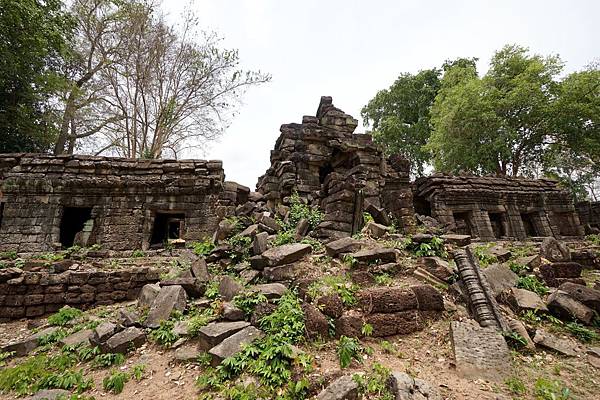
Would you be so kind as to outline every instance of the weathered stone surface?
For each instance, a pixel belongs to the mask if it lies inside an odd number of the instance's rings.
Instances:
[[[280,297],[287,291],[287,287],[280,283],[270,283],[268,284],[261,284],[252,286],[250,289],[252,291],[258,292],[264,295],[268,299],[275,299]]]
[[[541,346],[552,350],[564,355],[574,357],[578,355],[579,353],[577,346],[573,342],[569,340],[559,338],[541,329],[537,329],[533,340],[536,344]]]
[[[444,311],[444,303],[443,298],[440,292],[436,290],[433,286],[429,285],[414,285],[416,286],[411,286],[411,290],[416,294],[418,305],[418,309],[422,311]]]
[[[448,262],[444,260],[439,257],[422,257],[417,260],[418,265],[437,278],[444,282],[448,282],[454,278],[454,274],[455,272]]]
[[[296,241],[300,241],[308,232],[310,225],[308,220],[304,218],[298,222],[298,223],[296,227],[294,237]]]
[[[213,238],[213,242],[217,243],[227,238],[233,231],[235,227],[235,226],[232,222],[227,219],[224,219],[219,222],[217,229],[214,234]]]
[[[354,239],[350,237],[345,237],[325,244],[326,254],[331,257],[334,257],[342,253],[348,253],[358,251],[361,247],[363,243],[358,240]]]
[[[251,283],[252,282],[260,276],[260,272],[253,269],[246,269],[242,271],[241,271],[239,275],[240,278],[247,284]]]
[[[128,327],[138,325],[140,318],[140,314],[131,310],[125,308],[121,308],[118,312],[118,323],[124,327]]]
[[[150,307],[158,295],[160,291],[160,286],[157,284],[147,284],[142,287],[138,296],[138,306],[143,307]]]
[[[207,282],[210,280],[210,276],[205,258],[198,258],[192,262],[190,270],[194,278],[195,278],[201,282]]]
[[[552,262],[567,262],[571,260],[570,251],[568,247],[563,243],[559,241],[552,237],[546,237],[543,241],[540,247],[540,256]]]
[[[345,375],[333,381],[328,387],[323,390],[316,396],[316,400],[358,400],[359,396],[359,387],[358,385],[351,375]]]
[[[309,303],[303,303],[302,308],[304,313],[304,317],[306,334],[309,339],[314,340],[320,338],[324,339],[328,338],[329,325],[327,320],[325,316],[315,307]]]
[[[226,338],[236,333],[249,326],[250,326],[250,323],[243,321],[237,322],[213,322],[203,327],[198,331],[199,343],[199,348],[202,350],[208,350],[221,342]]]
[[[145,326],[151,328],[156,328],[160,326],[160,322],[169,319],[171,314],[174,310],[183,311],[186,306],[187,296],[185,290],[180,286],[167,286],[162,288],[153,303],[148,314],[147,318],[144,323]]]
[[[266,232],[257,233],[253,240],[252,247],[253,245],[253,254],[256,255],[260,255],[266,251],[267,250],[268,242],[268,238],[269,234]]]
[[[273,313],[276,309],[278,305],[268,302],[263,302],[256,305],[250,319],[250,322],[253,326],[260,327],[260,320],[264,317]]]
[[[570,297],[567,293],[560,290],[557,290],[548,297],[547,302],[547,307],[553,314],[562,319],[566,320],[570,320],[574,318],[586,324],[590,324],[594,316],[594,311],[578,301]]]
[[[51,334],[58,330],[58,327],[49,327],[38,332],[24,339],[14,342],[8,344],[2,347],[1,352],[14,352],[16,357],[21,357],[26,355],[33,350],[38,347],[38,342],[40,338]]]
[[[84,329],[86,330],[81,330],[70,335],[60,340],[59,342],[61,346],[77,346],[79,345],[88,346],[91,344],[91,340],[94,334],[94,331],[90,329]]]
[[[446,234],[441,236],[445,243],[452,245],[463,247],[469,245],[471,242],[471,236],[469,235],[451,234]]]
[[[264,333],[253,326],[249,326],[224,339],[221,343],[210,349],[208,353],[212,356],[212,365],[215,366],[219,365],[224,359],[232,356],[241,351],[244,346],[253,342],[254,341],[263,337]]]
[[[205,291],[206,287],[205,282],[193,277],[180,277],[175,279],[164,280],[160,282],[160,287],[173,286],[181,286],[185,291],[188,297],[193,298],[198,298],[202,297]]]
[[[379,224],[371,221],[367,223],[363,229],[363,232],[373,238],[380,238],[382,237],[389,232],[390,228],[384,225]]]
[[[382,264],[396,262],[396,253],[395,249],[391,248],[385,248],[377,248],[359,251],[351,254],[357,261],[365,263],[374,263],[374,262]]]
[[[541,265],[539,268],[540,274],[545,283],[549,286],[553,287],[557,287],[564,283],[569,281],[575,283],[580,282],[580,278],[583,267],[582,265],[574,262],[553,262],[555,263]]]
[[[174,358],[176,361],[184,363],[197,361],[199,356],[202,352],[198,348],[197,344],[184,344],[184,345],[177,347],[174,352]]]
[[[219,293],[225,301],[230,301],[244,289],[242,285],[236,280],[229,276],[226,275],[221,278],[219,285]]]
[[[344,310],[344,305],[342,300],[340,296],[336,293],[328,293],[330,294],[323,295],[317,298],[316,301],[317,308],[321,310],[324,314],[332,318],[339,318],[342,314]]]
[[[388,384],[395,400],[443,400],[443,397],[439,394],[438,390],[429,383],[423,380],[411,377],[411,376],[403,372],[393,371],[390,376]]]
[[[103,322],[94,329],[94,333],[91,341],[97,345],[104,342],[118,331],[117,325],[111,322]]]
[[[267,260],[267,264],[271,267],[292,263],[299,260],[311,252],[311,246],[307,244],[296,243],[294,244],[288,244],[272,248],[261,254]]]
[[[510,355],[508,347],[502,335],[493,327],[481,327],[475,321],[469,322],[465,322],[451,321],[451,340],[454,353],[457,372],[460,376],[469,379],[485,379],[495,381],[502,381],[511,374]]]
[[[230,302],[224,302],[222,309],[222,316],[224,320],[231,321],[239,321],[244,320],[245,316],[243,311]]]
[[[122,331],[115,334],[111,337],[103,344],[101,346],[101,350],[105,353],[120,353],[124,354],[131,349],[139,348],[146,340],[146,336],[143,330],[135,327],[129,327]]]
[[[339,337],[343,335],[350,337],[361,337],[362,335],[361,331],[364,323],[363,316],[360,312],[353,310],[349,310],[351,311],[344,312],[344,314],[335,321],[335,328],[336,336]]]
[[[421,330],[424,322],[419,311],[415,310],[406,310],[408,311],[403,311],[388,313],[376,313],[364,315],[364,322],[367,323],[373,327],[372,337],[385,337],[399,334],[406,335]]]
[[[489,249],[488,248],[488,253],[492,256],[496,257],[497,261],[501,263],[505,262],[509,260],[511,256],[511,251],[501,246],[495,246]]]
[[[515,286],[519,277],[506,266],[501,264],[493,264],[482,270],[482,272],[490,286],[493,293],[496,298],[503,292]]]
[[[523,289],[512,287],[503,296],[506,303],[510,305],[512,309],[516,312],[531,310],[544,312],[549,310],[548,309],[540,296],[533,292]]]
[[[572,298],[576,300],[599,313],[600,315],[600,290],[593,289],[586,286],[567,282],[559,286],[559,290],[565,292]]]
[[[539,267],[541,264],[541,257],[538,253],[538,255],[534,255],[516,258],[515,262],[519,264],[527,266],[529,270],[532,270]]]
[[[61,389],[44,389],[46,390],[41,390],[32,396],[26,398],[25,400],[56,400],[66,398],[68,398],[72,395],[69,391]]]
[[[411,288],[391,287],[377,287],[364,290],[357,294],[358,303],[365,313],[381,313],[394,312],[414,309],[418,309],[419,304],[415,293]]]
[[[246,227],[241,233],[240,231],[239,236],[242,236],[253,237],[259,232],[259,228],[258,224],[253,224]]]
[[[518,334],[526,341],[526,345],[525,345],[528,350],[535,350],[535,345],[528,332],[523,322],[519,320],[510,318],[512,319],[508,319],[508,325],[511,330],[512,331]]]
[[[295,264],[291,263],[292,264],[288,264],[276,267],[265,267],[262,273],[264,278],[272,282],[278,282],[294,280],[298,275],[298,271],[296,271]]]

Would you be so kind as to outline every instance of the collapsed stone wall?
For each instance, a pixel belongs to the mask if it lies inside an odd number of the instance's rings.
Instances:
[[[139,292],[146,283],[154,283],[159,280],[160,270],[146,267],[139,267],[134,270],[90,271],[67,271],[56,273],[45,271],[26,271],[16,268],[0,269],[0,320],[15,319],[25,317],[35,317],[54,312],[67,305],[85,309],[98,305],[104,305],[122,301],[136,299]]]
[[[0,251],[36,252],[51,251],[74,244],[84,245],[101,244],[105,249],[118,250],[146,249],[165,238],[159,235],[152,238],[157,230],[173,230],[175,235],[190,240],[199,240],[212,234],[218,223],[218,208],[222,203],[224,173],[221,161],[185,160],[138,160],[118,158],[66,155],[56,156],[36,154],[0,154]]]
[[[600,233],[600,201],[594,202],[584,201],[586,202],[580,202],[576,204],[577,212],[581,223],[584,227],[587,234],[596,234]]]
[[[569,193],[558,187],[557,182],[549,179],[534,179],[503,177],[453,176],[436,174],[428,177],[418,178],[414,183],[415,212],[435,218],[446,228],[457,233],[468,234],[483,240],[492,240],[502,238],[518,238],[552,236],[559,238],[583,235],[583,230]]]
[[[353,133],[358,124],[357,120],[334,106],[330,97],[322,97],[315,116],[304,116],[301,124],[294,123],[281,125],[281,133],[271,154],[271,166],[258,180],[257,191],[265,196],[268,206],[272,208],[283,203],[295,192],[310,203],[320,205],[326,215],[318,228],[318,236],[329,239],[349,236],[361,229],[363,212],[370,205],[386,209],[405,230],[410,231],[414,224],[412,201],[409,179],[409,165],[407,161],[397,157],[386,161],[382,152],[372,141],[371,135]]]

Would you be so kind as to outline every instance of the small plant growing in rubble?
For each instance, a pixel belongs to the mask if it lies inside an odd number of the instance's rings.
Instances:
[[[115,394],[120,394],[123,390],[125,385],[129,380],[129,375],[125,372],[120,372],[112,370],[108,376],[103,379],[103,386],[104,390],[111,392]]]
[[[296,191],[290,197],[290,208],[287,220],[287,228],[295,228],[302,219],[306,219],[309,224],[309,230],[315,229],[323,219],[323,212],[317,207],[312,207],[304,203]]]
[[[592,342],[600,340],[600,335],[593,330],[585,327],[577,322],[571,322],[566,324],[565,325],[565,329],[579,340],[585,343]]]
[[[493,255],[489,254],[488,250],[492,244],[485,245],[474,246],[474,253],[478,260],[481,267],[485,268],[490,265],[498,262],[497,257]]]
[[[585,239],[590,242],[594,245],[600,245],[600,235],[596,234],[586,235]]]
[[[0,352],[0,367],[4,367],[6,364],[6,360],[12,357],[15,353],[13,352]]]
[[[528,267],[515,261],[510,261],[509,263],[509,267],[511,271],[518,275],[520,275],[527,271],[528,269]]]
[[[420,257],[426,257],[437,256],[443,258],[447,258],[448,255],[445,249],[444,242],[442,238],[435,236],[434,235],[428,243],[422,243],[418,244],[412,241],[412,239],[406,243],[406,249],[410,250],[414,252],[415,256]]]
[[[74,319],[79,317],[83,314],[81,310],[67,306],[64,306],[57,312],[48,317],[48,324],[55,326],[63,326]]]
[[[14,260],[18,258],[17,252],[15,251],[7,251],[3,252],[0,252],[0,259],[7,260]]]
[[[235,306],[242,310],[247,317],[251,315],[257,305],[268,301],[265,295],[259,292],[253,291],[255,292],[250,291],[238,295],[233,298],[233,302]]]
[[[145,252],[139,249],[137,249],[132,252],[131,257],[136,258],[142,258],[146,256]]]
[[[540,281],[533,275],[528,276],[520,277],[517,281],[516,287],[519,288],[528,290],[536,293],[541,296],[549,293],[549,288],[545,284]]]
[[[356,258],[349,254],[344,254],[342,257],[342,262],[346,265],[351,268],[358,264],[358,260]]]
[[[332,293],[335,293],[339,295],[344,305],[349,306],[355,305],[357,301],[356,296],[356,292],[358,291],[359,287],[351,282],[344,276],[325,276],[319,281],[315,282],[309,286],[307,293],[311,298],[316,300],[320,296]]]
[[[137,364],[133,366],[131,373],[131,377],[138,381],[142,380],[146,369],[146,365],[142,364]]]
[[[190,242],[189,246],[197,256],[205,256],[209,254],[214,250],[215,246],[211,239],[204,239],[206,240],[195,242]]]
[[[104,354],[100,354],[96,355],[91,365],[95,368],[104,368],[109,367],[115,365],[120,365],[125,362],[125,358],[122,354],[118,353],[108,353]]]
[[[362,348],[359,343],[357,339],[348,337],[344,335],[342,335],[339,340],[337,346],[337,352],[341,368],[344,369],[350,366],[351,363],[354,359],[358,362],[362,362],[361,351],[362,353]]]
[[[373,333],[373,327],[372,325],[368,323],[365,323],[362,325],[361,332],[363,335],[368,337],[372,335]]]
[[[375,281],[377,285],[387,286],[391,285],[393,281],[390,275],[386,273],[382,273],[375,276]]]
[[[517,377],[511,377],[507,379],[506,378],[505,383],[510,392],[515,395],[519,395],[521,396],[525,394],[527,390],[526,389],[525,385],[522,380]]]
[[[252,243],[252,239],[247,236],[234,235],[230,238],[226,240],[231,249],[227,252],[229,257],[234,264],[247,260],[250,256],[250,247]]]
[[[540,377],[536,381],[534,387],[534,392],[537,397],[535,398],[542,400],[567,400],[571,398],[571,393],[570,389],[564,386],[560,381],[556,380],[552,380],[545,378]]]
[[[150,338],[156,342],[166,347],[168,347],[175,343],[179,337],[176,333],[173,332],[174,322],[170,320],[165,321],[161,321],[160,327],[154,330],[150,334]]]
[[[379,400],[392,400],[396,398],[392,393],[388,384],[389,379],[391,374],[391,370],[378,363],[374,363],[371,368],[371,371],[363,375],[354,374],[352,378],[359,386],[359,392],[363,395],[362,397],[367,398],[373,396]]]

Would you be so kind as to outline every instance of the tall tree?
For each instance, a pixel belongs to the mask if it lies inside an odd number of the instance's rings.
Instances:
[[[67,45],[73,25],[72,19],[64,9],[61,0],[0,0],[0,152],[39,152],[49,150],[56,135],[56,117],[51,100],[63,82],[60,77],[68,47]]]
[[[466,77],[445,85],[444,81],[454,77],[455,73],[447,73],[442,80],[442,87],[432,107],[432,120],[434,129],[426,148],[433,153],[433,164],[437,170],[449,172],[468,171],[476,173],[493,173],[499,175],[531,174],[539,166],[548,134],[552,131],[551,114],[553,100],[557,94],[559,84],[556,78],[563,68],[558,56],[543,57],[538,55],[530,55],[528,49],[510,44],[494,54],[489,70],[483,78],[465,72],[465,67],[459,65],[451,68],[449,72],[455,69]]]
[[[421,70],[418,74],[402,73],[389,88],[379,91],[361,111],[365,126],[372,125],[374,140],[383,145],[387,154],[400,154],[411,161],[413,174],[422,175],[425,167],[429,160],[429,153],[422,149],[429,137],[431,131],[430,116],[430,109],[440,86],[440,77],[441,71],[437,69]]]

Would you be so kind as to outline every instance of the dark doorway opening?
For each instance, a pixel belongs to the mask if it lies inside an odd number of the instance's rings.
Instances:
[[[538,234],[535,227],[534,220],[534,215],[530,213],[521,213],[521,218],[525,232],[526,236],[529,237],[533,237],[538,236]]]
[[[415,209],[415,213],[422,215],[429,216],[431,216],[431,203],[425,199],[420,197],[415,197],[413,203]]]
[[[455,224],[455,233],[463,235],[472,235],[471,223],[470,222],[471,216],[471,212],[461,212],[457,213],[453,213]]]
[[[2,224],[4,209],[4,204],[5,204],[4,202],[0,202],[0,229],[2,225]]]
[[[327,163],[329,164],[324,165],[319,168],[319,183],[322,184],[325,182],[325,178],[331,173],[333,172],[333,168],[331,164]]]
[[[63,214],[60,227],[60,242],[64,248],[73,246],[77,233],[82,231],[86,222],[91,219],[92,209],[91,207],[63,207]]]
[[[156,212],[154,220],[154,224],[151,237],[150,245],[152,246],[161,245],[173,239],[182,239],[184,235],[184,229],[185,215],[184,213],[164,212]]]
[[[506,236],[505,221],[506,221],[504,213],[495,212],[497,213],[488,213],[493,233],[495,238],[501,238]]]

